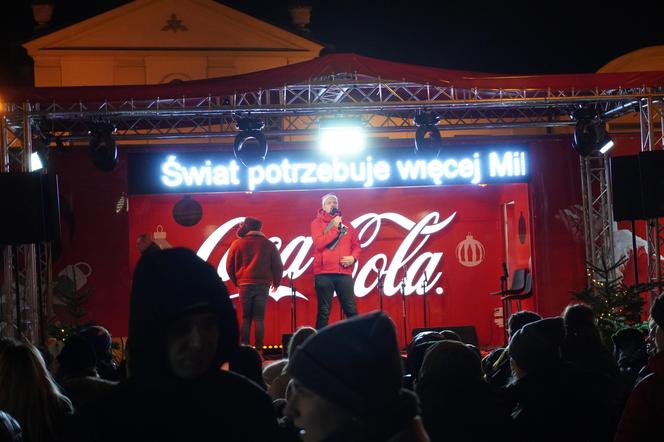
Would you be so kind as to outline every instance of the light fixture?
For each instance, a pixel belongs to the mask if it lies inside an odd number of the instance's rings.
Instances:
[[[346,155],[355,154],[361,151],[365,148],[366,142],[365,132],[363,128],[362,120],[357,118],[334,117],[321,119],[319,123],[319,146],[321,151],[329,155]]]
[[[109,123],[95,123],[90,131],[91,136],[89,149],[93,164],[102,171],[109,172],[113,170],[118,161],[118,153],[116,144],[112,135],[115,130],[114,124]]]
[[[235,156],[244,166],[249,167],[258,164],[265,160],[268,150],[268,146],[265,135],[261,132],[264,127],[264,122],[257,118],[249,116],[236,118],[236,125],[240,132],[235,138],[233,150]]]
[[[604,122],[594,109],[586,108],[580,108],[573,112],[572,117],[577,123],[574,131],[572,147],[580,156],[585,157],[597,150],[604,154],[613,147],[614,143],[608,134],[606,130]]]
[[[45,163],[41,158],[39,152],[34,152],[31,154],[30,163],[30,172],[39,170],[43,168]]]
[[[415,123],[417,127],[415,138],[415,154],[419,156],[424,156],[430,158],[437,158],[440,152],[441,144],[441,136],[439,130],[435,127],[439,120],[439,116],[429,112],[418,112],[414,118]]]
[[[49,152],[50,136],[46,134],[42,130],[43,122],[35,121],[33,124],[32,151],[30,159],[30,171],[34,171],[49,167],[48,166],[49,158]]]

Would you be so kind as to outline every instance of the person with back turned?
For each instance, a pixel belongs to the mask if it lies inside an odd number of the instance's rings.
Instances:
[[[260,352],[263,346],[264,326],[264,320],[270,285],[276,290],[279,287],[283,271],[283,265],[276,246],[261,232],[262,222],[256,218],[246,217],[239,227],[237,233],[238,239],[232,243],[229,249],[226,267],[231,281],[238,287],[242,308],[241,343],[249,345],[251,321],[254,321],[255,333],[255,346]]]
[[[352,273],[353,266],[359,258],[360,250],[360,244],[356,230],[351,225],[343,223],[341,213],[338,209],[339,203],[338,197],[333,194],[327,194],[322,197],[322,208],[318,210],[317,217],[311,222],[311,235],[313,242],[314,257],[313,268],[315,279],[315,290],[318,301],[316,328],[320,329],[328,324],[331,302],[335,290],[343,310],[347,317],[357,316],[353,286]]]

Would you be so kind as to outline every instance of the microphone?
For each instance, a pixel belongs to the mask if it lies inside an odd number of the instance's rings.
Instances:
[[[342,213],[338,208],[334,207],[330,210],[330,214],[332,217],[341,216],[342,216]],[[344,230],[348,228],[342,223],[341,223],[340,223],[338,227],[338,228]]]

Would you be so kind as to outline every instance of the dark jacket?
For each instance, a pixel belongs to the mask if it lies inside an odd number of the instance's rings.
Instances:
[[[245,236],[234,241],[229,248],[226,267],[227,272],[234,285],[264,284],[279,287],[282,276],[283,265],[275,244],[268,240],[261,231],[250,231]]]
[[[104,399],[78,413],[69,441],[84,441],[150,440],[159,441],[268,441],[277,439],[277,421],[269,398],[258,386],[241,376],[222,371],[220,367],[238,350],[238,327],[236,315],[225,286],[212,266],[202,261],[190,250],[174,248],[142,256],[134,274],[131,296],[128,344],[128,367],[129,379],[121,383]],[[170,327],[176,320],[202,310],[218,317],[218,338],[215,356],[203,374],[193,379],[182,379],[173,372],[168,355],[165,336],[175,330]]]
[[[659,427],[664,420],[664,352],[660,352],[652,358],[647,367],[650,373],[637,384],[630,395],[619,424],[615,440],[617,442],[621,442],[645,440],[654,440],[652,435],[661,434]]]
[[[522,441],[577,441],[582,442],[611,441],[615,427],[611,385],[608,377],[600,374],[577,371],[572,365],[560,364],[532,374],[528,374],[509,387],[508,392],[516,404],[512,412],[516,435],[515,440]]]
[[[342,256],[354,256],[356,263],[359,259],[361,249],[359,239],[356,230],[349,224],[344,224],[347,228],[346,232],[334,226],[332,221],[333,217],[322,209],[319,209],[316,217],[311,224],[311,235],[313,242],[313,258],[314,256],[313,269],[314,275],[323,274],[352,274],[353,266],[343,267],[340,262]]]

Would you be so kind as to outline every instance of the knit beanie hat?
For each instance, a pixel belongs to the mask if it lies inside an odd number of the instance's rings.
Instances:
[[[97,360],[105,360],[111,356],[112,339],[110,334],[107,329],[101,326],[96,325],[94,326],[88,326],[79,332],[79,336],[89,342],[93,347]]]
[[[237,234],[238,237],[244,237],[250,231],[260,231],[262,227],[262,221],[256,218],[250,217],[246,217],[242,224],[241,224]]]
[[[356,416],[369,418],[398,403],[400,395],[403,372],[395,327],[391,320],[380,311],[362,316],[358,316],[321,329],[318,334],[311,336],[298,348],[288,366],[288,372],[305,387]]]
[[[66,339],[64,346],[57,358],[59,365],[59,374],[62,376],[74,375],[96,366],[97,360],[94,349],[90,342],[78,335],[74,335]]]
[[[655,322],[660,328],[664,328],[664,294],[658,296],[655,300],[652,305],[650,314],[652,318]]]
[[[508,348],[510,357],[515,360],[519,367],[529,372],[536,371],[549,365],[557,363],[560,359],[560,346],[565,336],[564,320],[560,317],[553,317],[540,320],[527,324],[520,329],[511,337]]]
[[[336,200],[338,205],[338,198],[335,194],[329,193],[325,195],[324,195],[321,200],[323,209],[324,208],[326,200],[330,198],[334,198]]]

